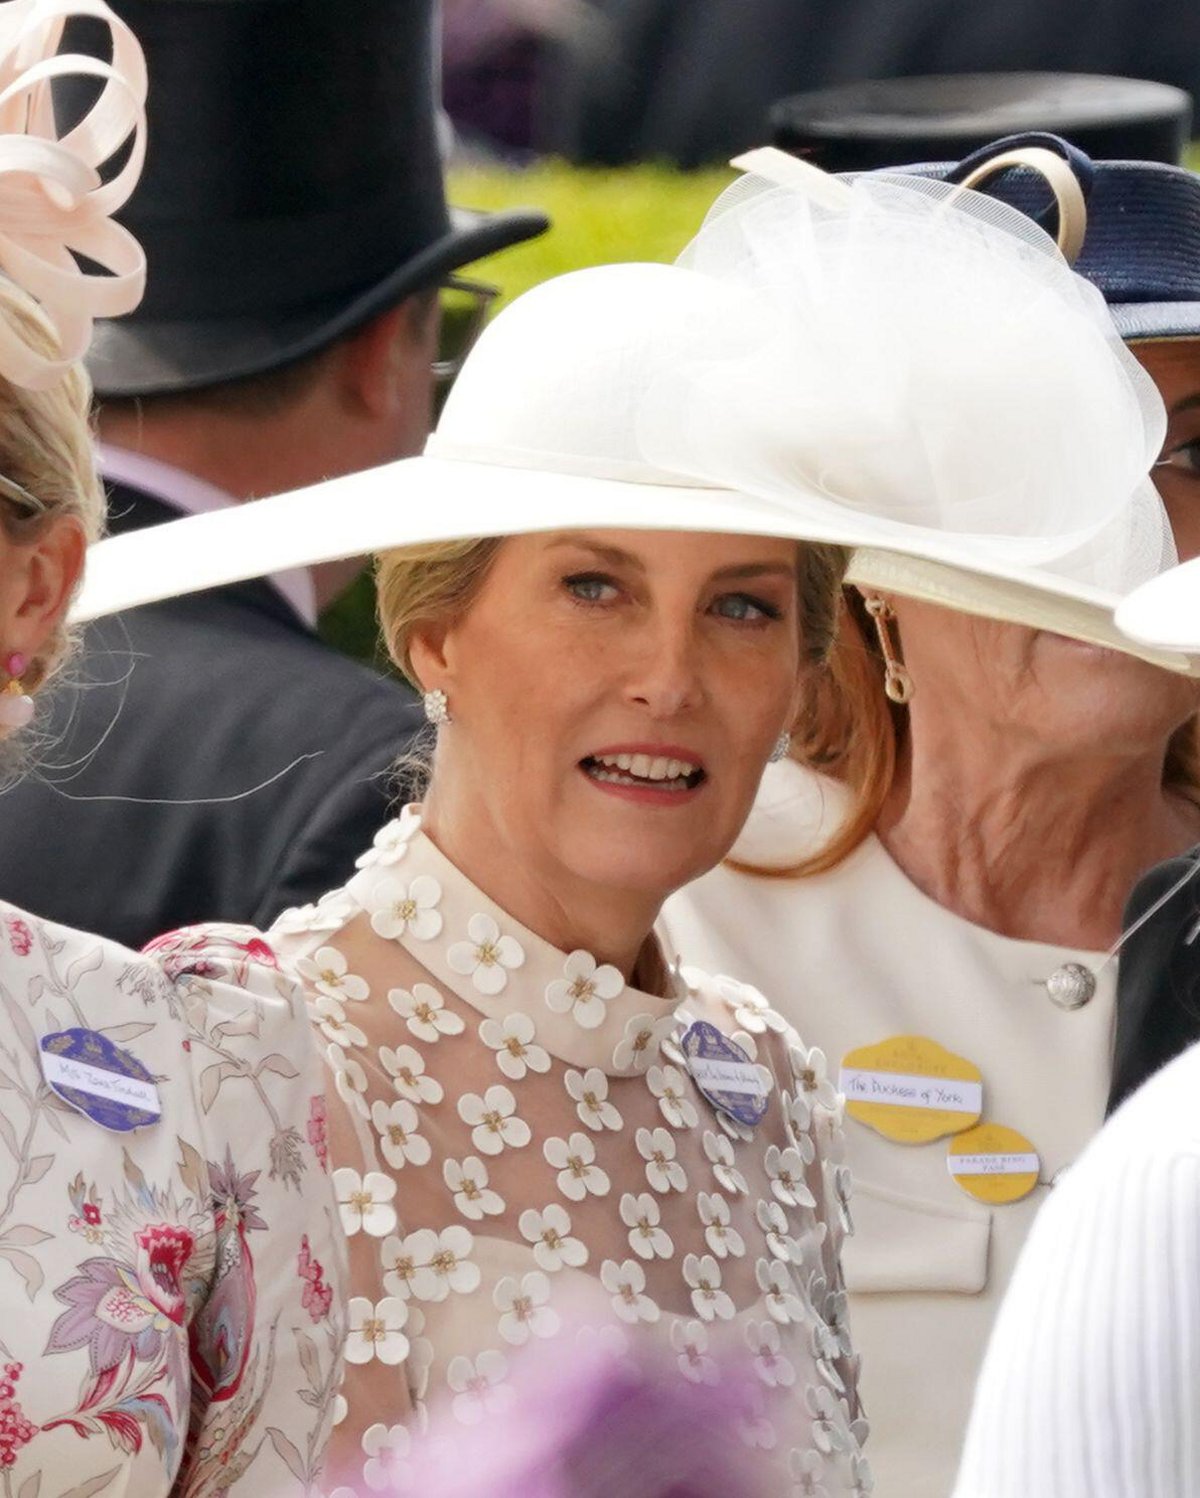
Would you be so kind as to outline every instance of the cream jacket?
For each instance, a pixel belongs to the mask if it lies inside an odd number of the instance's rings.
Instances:
[[[1056,1175],[1070,1165],[1102,1123],[1108,1090],[1115,1014],[1115,964],[1101,970],[1093,999],[1070,1013],[1053,1005],[1043,982],[1065,961],[1098,969],[1099,955],[1002,937],[958,918],[919,891],[872,836],[835,871],[807,880],[758,878],[721,867],[672,899],[662,918],[667,944],[701,967],[751,983],[827,1057],[833,1078],[846,1051],[902,1034],[925,1036],[976,1063],[984,1075],[984,1119],[1020,1130],[1042,1157],[1041,1184],[1020,1203],[988,1208],[965,1194],[946,1170],[946,1141],[916,1146],[894,1143],[848,1116],[847,1156],[854,1176],[854,1234],[843,1251],[854,1341],[863,1361],[861,1390],[871,1430],[868,1452],[881,1498],[942,1498],[951,1490],[977,1374],[993,1319],[1030,1226]],[[844,791],[787,761],[769,769],[735,857],[769,866],[785,866],[827,840],[844,808]]]

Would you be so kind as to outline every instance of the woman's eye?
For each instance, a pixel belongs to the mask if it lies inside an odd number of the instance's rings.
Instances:
[[[615,598],[618,590],[612,580],[600,574],[579,574],[564,578],[564,586],[573,597],[582,602],[598,604],[608,602]]]
[[[757,599],[747,594],[737,593],[719,596],[713,604],[713,611],[722,617],[739,622],[754,623],[780,619],[781,613],[775,606],[761,599]]]
[[[1200,438],[1196,438],[1180,444],[1165,454],[1156,464],[1156,468],[1167,468],[1179,473],[1191,476],[1200,476]]]

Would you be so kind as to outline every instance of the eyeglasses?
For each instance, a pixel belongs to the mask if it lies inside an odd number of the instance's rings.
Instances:
[[[499,288],[452,275],[443,282],[440,289],[441,318],[438,356],[432,365],[436,381],[447,383],[456,377],[484,327],[491,307],[500,294]]]

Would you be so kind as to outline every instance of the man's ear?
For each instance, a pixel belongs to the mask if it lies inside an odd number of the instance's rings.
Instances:
[[[2,579],[0,583],[0,650],[22,654],[35,661],[45,650],[61,626],[85,563],[87,544],[83,527],[75,516],[58,516],[48,522],[33,541],[20,543],[5,539],[0,544]]]
[[[407,303],[402,303],[371,320],[347,339],[343,349],[343,395],[353,406],[374,418],[389,418],[402,407],[408,395],[407,374],[412,339],[411,318]]]
[[[372,418],[392,419],[413,401],[417,384],[426,398],[432,387],[431,367],[437,347],[438,307],[436,294],[417,294],[377,316],[345,340],[343,348],[343,385],[345,397]]]

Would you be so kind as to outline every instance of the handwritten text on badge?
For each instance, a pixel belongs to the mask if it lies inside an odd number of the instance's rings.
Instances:
[[[895,1142],[915,1144],[927,1143],[968,1128],[978,1122],[983,1108],[982,1074],[975,1065],[924,1036],[894,1036],[880,1043],[851,1050],[842,1060],[839,1083],[850,1116]]]
[[[137,1058],[98,1032],[78,1027],[44,1036],[40,1042],[43,1074],[49,1087],[67,1104],[102,1127],[117,1132],[128,1132],[156,1122],[162,1114],[155,1077]]]
[[[762,1120],[767,1108],[766,1090],[757,1068],[743,1049],[708,1021],[696,1021],[685,1033],[680,1043],[696,1086],[712,1105],[747,1127],[754,1127]]]

